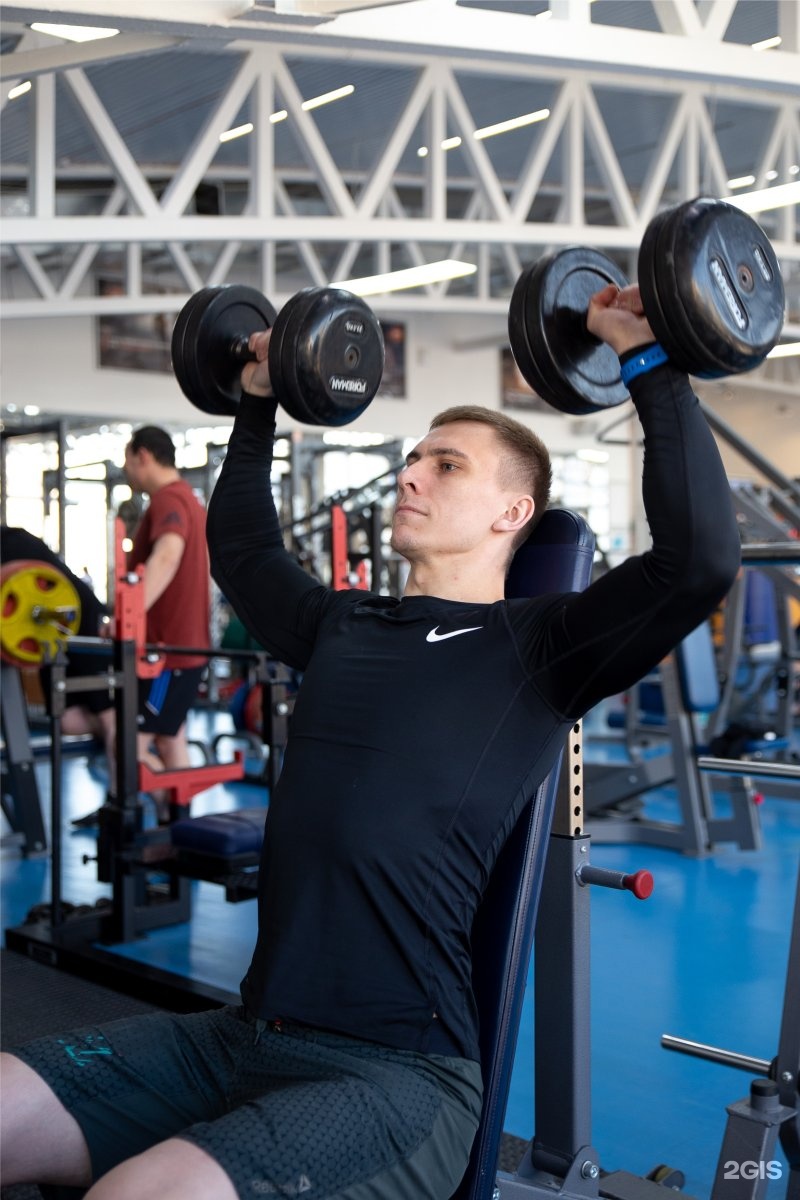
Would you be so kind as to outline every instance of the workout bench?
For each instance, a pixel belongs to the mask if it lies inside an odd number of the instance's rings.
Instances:
[[[699,767],[699,756],[707,750],[700,720],[713,714],[720,702],[720,685],[709,622],[701,622],[659,665],[665,735],[671,747],[665,752],[631,765],[589,764],[587,772],[587,806],[591,817],[586,825],[596,844],[634,843],[659,846],[701,856],[714,849],[719,842],[731,842],[743,849],[758,849],[761,843],[760,823],[753,790],[745,777],[722,768],[705,774]],[[641,794],[652,787],[674,785],[679,808],[678,821],[657,820],[637,814],[619,815],[607,810],[600,816],[597,811],[603,804]],[[726,791],[730,797],[730,813],[726,817],[716,814],[713,791]],[[766,752],[769,743],[753,744],[753,752]],[[597,795],[591,790],[596,783]]]

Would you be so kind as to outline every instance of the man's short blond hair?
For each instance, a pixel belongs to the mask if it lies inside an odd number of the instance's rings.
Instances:
[[[548,450],[540,438],[527,426],[499,411],[476,405],[461,405],[448,408],[433,418],[430,427],[431,431],[454,422],[469,421],[487,425],[493,429],[501,445],[507,452],[501,460],[499,482],[501,487],[519,491],[532,496],[535,504],[534,516],[517,534],[513,543],[513,551],[527,539],[548,506],[552,481],[552,468]]]

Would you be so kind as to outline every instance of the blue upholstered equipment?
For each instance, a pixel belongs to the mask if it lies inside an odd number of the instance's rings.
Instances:
[[[483,1111],[466,1174],[452,1200],[492,1200],[496,1166],[520,1020],[548,842],[558,783],[559,762],[545,779],[519,819],[499,857],[473,925],[473,981],[480,1021],[480,1040],[484,1085]],[[545,513],[528,542],[518,549],[507,582],[507,597],[533,596],[547,593],[584,590],[590,580],[595,544],[594,536],[583,518],[567,510],[551,509]]]

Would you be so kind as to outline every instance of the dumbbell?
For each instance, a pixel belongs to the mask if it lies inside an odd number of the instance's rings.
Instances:
[[[270,377],[275,394],[288,414],[303,423],[336,426],[354,421],[374,398],[381,381],[384,363],[384,343],[381,327],[373,312],[361,298],[338,288],[305,288],[293,296],[278,313],[259,291],[243,284],[204,288],[191,297],[178,315],[171,338],[172,367],[182,391],[195,407],[208,414],[234,416],[241,396],[240,377],[243,364],[256,358],[247,348],[251,334],[272,328],[268,354]]]
[[[784,317],[784,287],[775,253],[763,230],[751,217],[725,201],[702,197],[682,203],[655,216],[647,226],[638,256],[638,281],[645,314],[656,338],[676,367],[701,378],[715,378],[749,371],[759,366],[779,339]],[[512,353],[523,377],[540,397],[561,412],[583,416],[629,400],[614,350],[587,331],[586,319],[590,297],[611,283],[623,288],[629,283],[621,269],[599,250],[577,246],[555,252],[526,267],[516,283],[509,308],[508,327]]]

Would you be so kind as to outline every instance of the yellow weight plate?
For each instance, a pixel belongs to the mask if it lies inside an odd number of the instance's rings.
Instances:
[[[69,635],[77,633],[80,622],[81,608],[78,593],[70,581],[53,565],[35,560],[17,560],[5,564],[0,570],[0,657],[16,666],[39,666],[47,658],[53,657]]]

